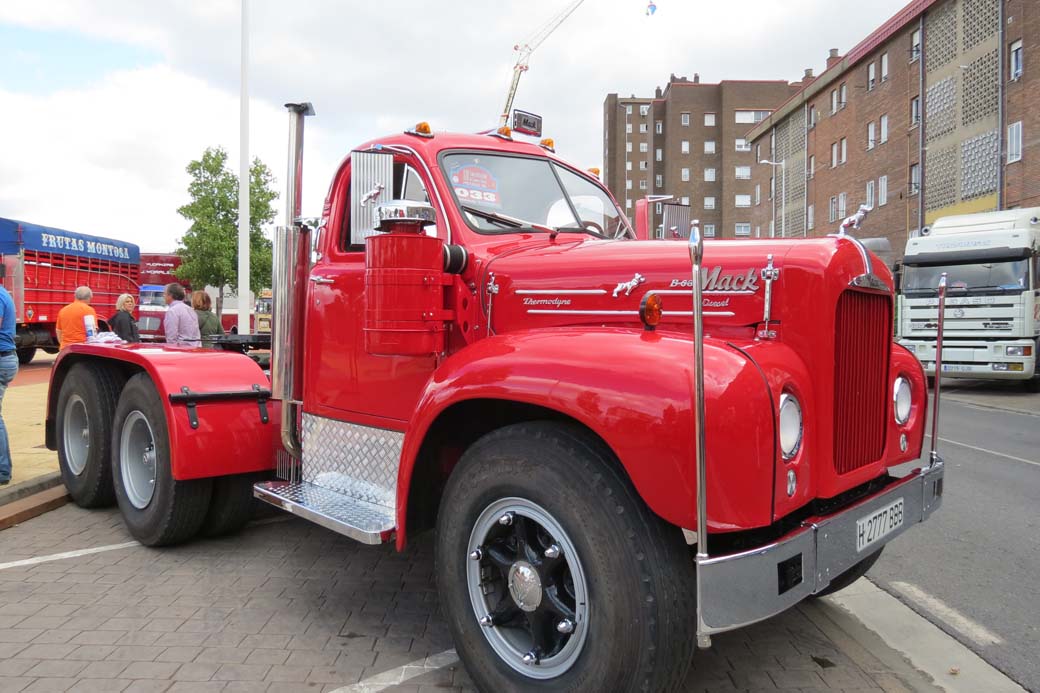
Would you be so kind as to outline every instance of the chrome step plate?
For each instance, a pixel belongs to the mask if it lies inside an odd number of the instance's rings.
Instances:
[[[353,498],[308,482],[266,481],[254,485],[254,497],[334,531],[366,544],[380,544],[390,540],[396,527],[396,520],[393,509]]]

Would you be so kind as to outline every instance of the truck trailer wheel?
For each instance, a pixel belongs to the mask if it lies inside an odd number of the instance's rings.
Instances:
[[[125,523],[132,536],[146,546],[157,546],[178,543],[195,535],[199,530],[208,510],[212,485],[211,479],[179,481],[172,477],[169,437],[165,414],[159,395],[147,373],[139,373],[128,380],[116,407],[112,437],[112,466],[116,498]]]
[[[883,550],[883,547],[873,554],[864,559],[831,581],[827,588],[816,594],[812,597],[817,598],[833,594],[844,589],[852,584],[865,575],[880,557]]]
[[[60,473],[64,484],[76,504],[85,508],[110,506],[115,500],[110,465],[110,444],[114,413],[121,383],[117,374],[97,364],[82,362],[71,367],[59,391],[56,414],[57,447]]]
[[[36,351],[36,347],[32,347],[28,348],[16,350],[19,364],[24,365],[31,363],[35,355]]]
[[[695,637],[695,573],[681,530],[662,521],[647,508],[602,443],[579,428],[548,422],[515,424],[486,435],[467,450],[450,477],[439,507],[436,568],[440,595],[459,656],[482,691],[673,691],[680,687],[688,671]]]

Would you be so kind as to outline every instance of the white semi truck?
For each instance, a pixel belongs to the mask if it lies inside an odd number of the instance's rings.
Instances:
[[[935,376],[935,347],[938,299],[935,288],[942,273],[947,273],[948,296],[945,313],[942,377],[1020,380],[1032,391],[1040,390],[1040,377],[1036,370],[1040,312],[1040,207],[945,217],[936,221],[929,230],[907,241],[899,299],[899,342],[919,358],[930,380]]]

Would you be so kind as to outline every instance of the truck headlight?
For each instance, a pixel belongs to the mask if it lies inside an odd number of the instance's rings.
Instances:
[[[1017,346],[1007,346],[1005,350],[1006,356],[1022,357],[1031,356],[1032,354],[1032,347],[1027,345],[1019,345]]]
[[[916,345],[912,343],[902,345],[911,353],[915,353],[916,349]]]
[[[798,400],[792,395],[788,393],[783,393],[780,399],[778,423],[781,452],[784,459],[792,459],[800,449],[803,431],[802,411]]]
[[[912,402],[910,382],[904,376],[900,376],[895,379],[893,394],[894,402],[894,417],[897,423],[901,425],[906,424],[909,418]]]

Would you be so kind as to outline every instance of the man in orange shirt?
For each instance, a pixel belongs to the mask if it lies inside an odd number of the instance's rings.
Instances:
[[[61,348],[74,343],[85,343],[88,338],[88,326],[90,334],[97,334],[97,317],[95,309],[91,306],[92,292],[89,287],[82,286],[77,288],[74,295],[75,300],[61,309],[57,315],[56,332]]]

